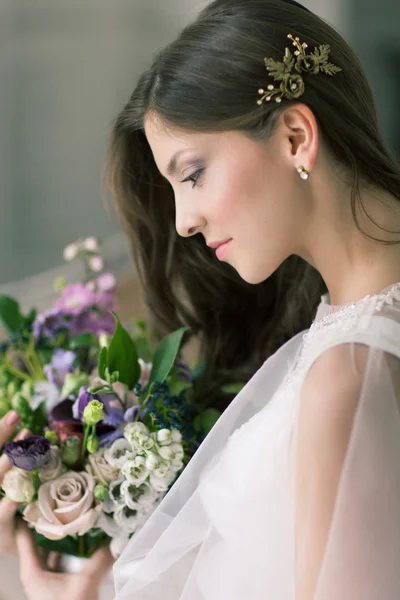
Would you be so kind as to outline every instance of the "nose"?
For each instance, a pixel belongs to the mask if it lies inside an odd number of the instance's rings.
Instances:
[[[182,237],[189,237],[198,233],[203,230],[205,224],[205,220],[201,217],[199,215],[181,214],[176,211],[176,220],[175,225],[177,233]]]

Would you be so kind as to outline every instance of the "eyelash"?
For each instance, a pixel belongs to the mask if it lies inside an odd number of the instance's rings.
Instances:
[[[190,175],[183,180],[182,179],[181,183],[191,181],[193,182],[192,188],[194,188],[195,187],[200,176],[205,169],[204,168],[200,168]]]

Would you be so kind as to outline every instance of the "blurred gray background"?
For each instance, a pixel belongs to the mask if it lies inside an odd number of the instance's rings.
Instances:
[[[127,262],[127,250],[114,215],[104,209],[100,189],[106,142],[112,119],[128,97],[138,75],[147,64],[155,50],[163,46],[208,0],[0,0],[0,283],[6,291],[27,292],[25,286],[10,287],[10,283],[57,268],[63,264],[62,251],[65,245],[81,236],[96,235],[105,241],[105,250],[116,269]],[[376,94],[383,133],[391,146],[400,154],[400,117],[396,105],[400,90],[400,41],[397,31],[400,15],[400,2],[396,0],[303,0],[305,4],[337,27],[360,54]]]
[[[148,63],[153,53],[170,39],[208,0],[0,0],[0,292],[17,296],[24,307],[48,305],[52,281],[61,272],[73,278],[75,265],[63,265],[62,253],[64,246],[80,237],[94,235],[104,240],[104,256],[113,272],[133,271],[124,237],[112,212],[107,213],[103,206],[100,189],[106,143],[112,120],[128,97],[140,72]],[[389,145],[400,155],[400,113],[397,107],[400,96],[400,39],[398,35],[400,16],[400,0],[304,0],[304,4],[338,28],[359,54],[375,91],[382,131]],[[18,582],[17,560],[0,558],[0,600],[16,600],[24,598]],[[112,588],[104,588],[102,598],[112,598]]]

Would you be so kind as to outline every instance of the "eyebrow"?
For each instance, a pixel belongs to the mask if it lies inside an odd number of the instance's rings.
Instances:
[[[178,158],[184,153],[190,150],[195,150],[195,148],[186,148],[184,149],[176,152],[171,158],[167,166],[166,170],[166,174],[170,176],[174,174],[176,170]]]

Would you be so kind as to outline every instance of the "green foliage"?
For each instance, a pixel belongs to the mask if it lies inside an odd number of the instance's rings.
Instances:
[[[196,431],[202,432],[204,436],[208,434],[215,424],[221,415],[221,413],[219,410],[212,408],[208,408],[202,412],[195,418],[194,423],[194,427]]]
[[[17,332],[25,320],[23,315],[21,314],[20,309],[18,302],[14,299],[4,295],[0,295],[0,321],[8,335],[12,336]]]
[[[188,327],[184,327],[164,337],[159,344],[155,352],[153,362],[149,383],[149,385],[153,382],[157,381],[161,384],[165,381],[171,370],[177,357],[183,336],[189,329]]]
[[[135,345],[128,332],[123,328],[117,315],[113,313],[116,323],[116,328],[107,353],[107,367],[110,375],[116,370],[119,374],[119,381],[125,384],[129,389],[133,388],[140,378],[141,370]],[[104,361],[104,355],[100,358]]]

